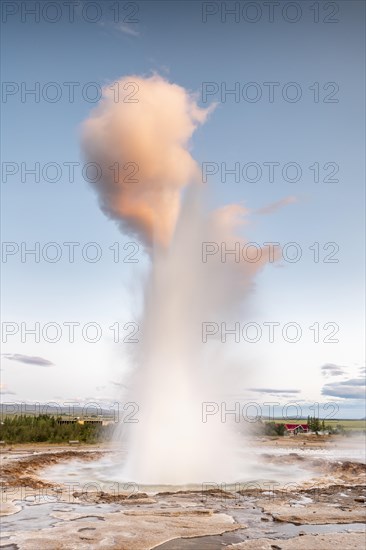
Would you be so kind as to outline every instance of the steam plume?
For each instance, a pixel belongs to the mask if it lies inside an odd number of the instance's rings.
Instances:
[[[208,214],[204,207],[204,189],[199,185],[190,185],[181,201],[182,190],[191,183],[198,181],[198,167],[188,151],[189,140],[197,126],[205,121],[209,112],[198,107],[193,97],[180,87],[155,76],[148,78],[132,77],[121,79],[120,86],[132,81],[139,86],[138,103],[115,103],[113,93],[106,89],[101,103],[83,127],[83,146],[89,160],[100,164],[103,170],[103,183],[96,185],[103,210],[120,224],[121,228],[137,234],[146,245],[159,244],[153,248],[151,274],[145,290],[145,306],[140,325],[141,340],[136,350],[136,369],[128,385],[128,393],[123,399],[139,405],[138,423],[131,425],[128,434],[128,457],[119,478],[150,484],[179,484],[208,481],[238,480],[243,467],[238,458],[239,443],[230,423],[222,422],[219,414],[206,423],[202,417],[203,402],[223,402],[225,394],[236,393],[245,380],[245,372],[240,379],[231,375],[229,362],[218,348],[219,342],[214,339],[208,344],[202,342],[202,325],[204,321],[219,324],[241,318],[243,299],[251,288],[255,275],[267,263],[269,251],[261,250],[257,262],[224,261],[217,252],[206,262],[202,260],[202,243],[215,243],[217,251],[223,241],[228,249],[245,245],[245,239],[236,235],[246,218],[247,210],[241,205],[230,205]],[[125,181],[122,167],[127,161],[138,164],[137,183]],[[116,181],[110,169],[117,161],[121,167]],[[116,438],[121,441],[125,435],[122,423]]]
[[[123,78],[118,81],[119,101],[116,101],[116,83],[112,89],[104,88],[102,101],[84,124],[82,131],[82,145],[88,159],[98,164],[102,172],[102,180],[94,183],[103,211],[113,219],[117,220],[123,229],[136,234],[145,244],[151,245],[154,241],[165,246],[170,242],[178,216],[182,189],[191,182],[198,179],[198,168],[188,149],[190,139],[197,126],[205,121],[210,109],[200,109],[193,96],[180,86],[171,83],[156,75],[148,78],[133,76]],[[125,91],[132,87],[135,91],[134,98]]]

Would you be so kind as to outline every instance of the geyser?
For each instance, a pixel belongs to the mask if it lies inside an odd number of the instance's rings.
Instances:
[[[197,125],[205,121],[209,113],[197,105],[194,97],[184,89],[157,76],[146,78],[131,76],[120,80],[121,88],[131,81],[138,85],[137,103],[116,102],[111,90],[106,89],[100,103],[83,126],[83,148],[88,160],[100,164],[104,180],[96,186],[101,206],[108,216],[118,221],[122,230],[132,233],[144,243],[151,257],[151,274],[146,286],[143,316],[140,322],[141,339],[134,358],[137,366],[129,383],[128,401],[135,401],[139,405],[138,423],[121,425],[115,434],[118,441],[127,440],[128,460],[121,468],[121,478],[144,484],[177,484],[237,481],[245,469],[239,453],[244,441],[238,441],[232,422],[223,422],[220,416],[203,421],[202,410],[204,403],[225,401],[230,394],[238,393],[240,381],[230,372],[230,360],[222,354],[219,342],[202,343],[202,322],[229,322],[242,311],[244,298],[251,288],[254,276],[268,260],[268,249],[263,249],[259,262],[222,262],[219,255],[202,261],[202,243],[226,242],[228,248],[235,248],[235,242],[246,243],[234,233],[236,228],[245,221],[246,209],[240,205],[229,205],[210,213],[205,208],[206,191],[199,180],[199,169],[188,149],[190,139]],[[124,166],[132,162],[139,168],[133,183],[126,181]],[[110,167],[119,166],[118,177]]]

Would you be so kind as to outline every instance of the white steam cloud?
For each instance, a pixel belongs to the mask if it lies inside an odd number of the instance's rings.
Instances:
[[[202,243],[226,244],[228,249],[245,245],[245,240],[235,234],[246,219],[247,211],[242,205],[230,205],[208,214],[204,206],[205,190],[198,182],[199,169],[189,151],[189,141],[196,127],[205,121],[209,112],[198,107],[192,95],[182,88],[157,76],[142,78],[133,76],[121,79],[120,88],[132,81],[138,85],[138,103],[115,102],[111,91],[107,89],[100,104],[83,126],[83,146],[88,160],[99,163],[103,170],[103,183],[96,184],[102,208],[108,216],[118,221],[122,229],[136,234],[152,251],[151,275],[145,290],[145,308],[140,324],[141,341],[136,349],[136,370],[127,385],[129,389],[123,400],[139,404],[138,422],[127,425],[130,429],[125,435],[123,423],[116,437],[122,441],[126,435],[128,443],[128,457],[120,472],[119,478],[146,484],[179,484],[238,480],[245,468],[240,458],[240,443],[230,421],[224,422],[220,414],[211,415],[204,421],[205,402],[222,404],[227,394],[237,394],[245,378],[244,371],[239,379],[233,376],[221,343],[214,339],[207,343],[202,342],[202,327],[204,322],[229,323],[239,314],[243,316],[243,300],[252,287],[254,278],[268,260],[269,250],[261,250],[258,259],[253,262],[222,261],[220,254],[213,254],[204,262],[202,258]],[[123,167],[127,163],[137,163],[136,182],[126,181]],[[119,166],[118,178],[110,169],[116,162]],[[182,202],[182,190],[188,186]]]
[[[210,110],[199,108],[193,96],[180,86],[171,83],[156,75],[149,78],[133,76],[122,78],[118,83],[118,91],[128,90],[132,86],[136,92],[132,95],[126,93],[116,100],[116,84],[113,89],[105,88],[101,102],[82,127],[82,145],[88,159],[98,164],[102,172],[102,181],[95,184],[103,211],[121,224],[122,229],[134,233],[146,244],[150,245],[154,242],[165,246],[170,242],[179,213],[181,192],[184,187],[199,178],[199,170],[189,151],[189,141],[196,128],[205,121]]]

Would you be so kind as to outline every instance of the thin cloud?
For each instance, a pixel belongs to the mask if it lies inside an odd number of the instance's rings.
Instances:
[[[300,393],[300,390],[296,389],[283,389],[263,388],[251,388],[250,391],[261,393],[280,394],[285,394],[283,395],[292,394],[296,394]]]
[[[140,36],[140,33],[136,30],[130,26],[124,23],[120,23],[122,24],[117,24],[115,27],[117,30],[125,34],[136,37]]]
[[[16,393],[8,389],[7,389],[6,385],[2,384],[0,384],[0,395],[16,395]]]
[[[353,378],[355,379],[350,379],[342,382],[340,383],[341,385],[352,386],[366,386],[366,380],[363,378]]]
[[[345,399],[366,399],[366,383],[364,378],[355,378],[346,380],[336,383],[332,383],[324,385],[322,389],[322,395],[337,397]]]
[[[322,395],[337,397],[345,399],[365,399],[365,391],[362,387],[348,386],[343,386],[335,384],[333,385],[325,385],[322,390]]]
[[[140,36],[140,32],[138,31],[130,25],[125,23],[113,23],[106,21],[99,21],[98,24],[100,26],[107,30],[112,29],[129,36],[138,37]]]
[[[338,376],[346,374],[346,370],[348,370],[343,366],[341,366],[333,364],[324,364],[321,368],[322,374],[325,376]]]
[[[110,383],[118,387],[122,387],[123,388],[128,389],[130,388],[126,385],[122,383],[111,380]]]
[[[26,364],[35,365],[39,366],[46,367],[54,366],[54,363],[44,358],[36,356],[31,356],[20,354],[2,354],[2,356],[6,359]]]
[[[275,212],[284,206],[298,202],[298,199],[294,196],[289,196],[282,199],[257,210],[256,211],[257,214],[262,215],[266,215],[271,214]]]

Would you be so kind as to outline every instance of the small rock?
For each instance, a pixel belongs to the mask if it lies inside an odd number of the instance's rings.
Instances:
[[[366,502],[366,497],[364,496],[360,496],[355,498],[354,499],[355,502],[359,502],[363,503]]]

